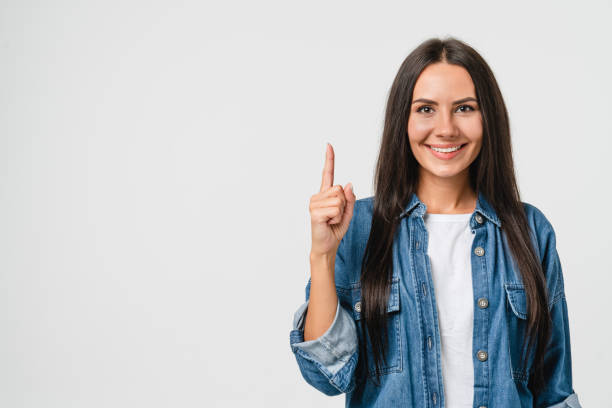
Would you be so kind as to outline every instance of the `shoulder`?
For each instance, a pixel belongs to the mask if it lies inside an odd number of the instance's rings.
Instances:
[[[553,226],[549,220],[545,215],[542,210],[530,203],[522,202],[525,212],[526,217],[529,225],[536,231],[542,232],[546,232],[549,230],[553,230]]]
[[[523,202],[528,224],[530,228],[530,232],[533,236],[534,245],[540,259],[547,284],[549,295],[549,308],[561,298],[564,294],[563,274],[559,256],[557,249],[556,235],[552,224],[542,211],[534,205]]]
[[[527,223],[530,229],[530,233],[538,251],[542,260],[547,252],[548,251],[556,246],[556,238],[555,231],[551,222],[541,209],[532,204],[526,202],[522,202],[525,212]]]
[[[369,234],[371,226],[373,214],[373,210],[374,196],[370,196],[356,200],[351,221],[346,235],[351,235],[351,239],[356,240],[363,239],[363,236],[367,234],[366,239]]]
[[[355,203],[355,210],[359,209],[359,213],[360,212],[362,216],[367,215],[371,218],[373,212],[374,196],[368,196],[370,197],[366,197],[359,199],[357,199]]]

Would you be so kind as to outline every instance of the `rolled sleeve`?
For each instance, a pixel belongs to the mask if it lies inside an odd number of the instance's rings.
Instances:
[[[303,376],[308,383],[328,395],[335,395],[350,391],[354,385],[353,377],[358,355],[358,341],[356,325],[352,316],[338,301],[335,317],[332,323],[325,333],[316,339],[304,342],[304,326],[309,300],[307,300],[294,314],[293,328],[290,333],[290,344]]]
[[[572,393],[572,394],[568,396],[565,400],[557,404],[548,406],[547,408],[582,408],[582,407],[579,402],[578,397],[576,393]]]

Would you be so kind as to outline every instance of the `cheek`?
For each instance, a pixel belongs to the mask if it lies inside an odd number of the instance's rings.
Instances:
[[[465,134],[474,142],[479,143],[482,139],[482,135],[483,131],[482,124],[480,117],[475,117],[471,120],[467,121],[462,124],[462,129]]]
[[[408,134],[412,142],[413,141],[421,141],[431,132],[432,126],[430,122],[411,117],[408,123]]]

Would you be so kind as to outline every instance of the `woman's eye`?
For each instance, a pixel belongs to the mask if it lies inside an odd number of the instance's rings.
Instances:
[[[457,108],[459,109],[463,108],[467,108],[467,111],[473,111],[475,110],[472,106],[468,105],[461,105]],[[463,110],[463,112],[466,112],[466,110]]]
[[[427,106],[422,106],[417,109],[417,112],[420,112],[424,110],[422,109],[429,109],[429,111],[424,111],[424,113],[430,113],[431,107]]]

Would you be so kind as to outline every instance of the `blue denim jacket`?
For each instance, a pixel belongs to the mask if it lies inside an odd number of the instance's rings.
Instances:
[[[310,279],[306,286],[305,302],[296,310],[290,337],[290,345],[304,379],[315,388],[328,395],[346,394],[346,407],[418,407],[445,408],[445,399],[441,366],[440,334],[430,264],[427,254],[428,237],[423,217],[426,212],[426,205],[414,194],[402,215],[393,247],[393,275],[387,310],[389,325],[388,359],[383,366],[379,386],[356,376],[361,338],[361,295],[360,280],[361,264],[370,230],[373,207],[373,196],[357,200],[349,227],[339,246],[335,261],[335,283],[338,296],[336,315],[329,329],[317,339],[304,342],[303,329],[310,291]],[[560,407],[581,408],[572,384],[571,352],[567,305],[562,270],[557,251],[553,227],[541,211],[534,206],[523,202],[536,250],[540,257],[546,277],[552,321],[552,345],[545,355],[546,387],[535,399],[527,386],[535,350],[529,356],[527,370],[520,370],[520,346],[527,322],[526,298],[521,276],[510,253],[498,216],[483,195],[479,192],[476,208],[469,221],[474,237],[471,255],[474,302],[474,323],[472,348],[474,372],[473,408]],[[372,351],[368,346],[368,379],[375,375]]]

